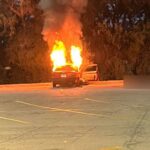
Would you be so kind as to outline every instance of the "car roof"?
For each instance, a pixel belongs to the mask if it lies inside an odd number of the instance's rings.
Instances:
[[[68,64],[67,65],[56,68],[55,72],[56,71],[78,71],[78,68],[73,66],[74,65]]]
[[[86,67],[98,66],[97,65],[97,64],[91,64]]]

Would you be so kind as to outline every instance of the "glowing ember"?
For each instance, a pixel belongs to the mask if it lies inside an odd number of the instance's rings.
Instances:
[[[51,58],[51,59],[53,63],[53,70],[54,72],[56,68],[67,65],[69,63],[70,65],[70,62],[67,60],[68,56],[67,58],[67,53],[64,43],[61,41],[56,40],[54,45],[52,49]],[[81,50],[81,48],[80,47],[72,46],[71,47],[70,55],[71,61],[71,63],[73,66],[78,68],[79,69],[82,63]]]
[[[55,41],[55,43],[53,47],[51,55],[51,59],[53,62],[53,71],[58,67],[66,65],[66,49],[62,41]]]
[[[72,46],[71,49],[71,58],[73,65],[74,66],[80,68],[80,67],[82,63],[81,50],[81,48],[80,47]]]

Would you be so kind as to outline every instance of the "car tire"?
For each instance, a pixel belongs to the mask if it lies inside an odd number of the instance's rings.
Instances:
[[[99,79],[98,75],[95,75],[94,77],[94,81],[99,81]]]
[[[76,87],[79,87],[81,83],[80,84],[80,79],[78,78],[76,82]]]
[[[98,80],[97,79],[96,75],[94,75],[94,81]]]
[[[53,83],[53,88],[55,88],[57,84],[54,82]]]
[[[96,77],[96,81],[99,81],[99,79],[97,75]]]

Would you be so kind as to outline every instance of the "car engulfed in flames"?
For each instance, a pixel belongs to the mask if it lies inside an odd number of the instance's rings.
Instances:
[[[74,85],[78,86],[80,83],[80,77],[81,75],[77,68],[71,65],[72,64],[67,64],[67,65],[56,68],[54,72],[53,70],[52,77],[53,83],[53,87],[56,87],[57,85],[57,84],[65,86],[68,85]]]
[[[54,45],[52,49],[51,56],[52,64],[53,62],[52,77],[53,87],[55,87],[59,84],[60,85],[74,85],[78,86],[80,83],[80,79],[81,75],[80,70],[81,64],[82,66],[81,48],[76,46],[71,46],[70,51],[67,51],[63,42],[61,41],[56,40]]]

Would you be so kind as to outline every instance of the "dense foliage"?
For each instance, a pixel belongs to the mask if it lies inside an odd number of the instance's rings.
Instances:
[[[150,46],[149,42],[150,38],[150,22],[149,1],[143,0],[104,0],[100,1],[92,0],[89,2],[85,12],[82,17],[83,29],[83,33],[88,49],[95,53],[95,62],[99,64],[100,71],[101,75],[101,79],[122,79],[124,74],[150,74]]]
[[[82,40],[91,53],[95,54],[94,62],[98,63],[102,80],[111,79],[122,79],[123,75],[127,73],[134,74],[150,74],[150,32],[150,23],[149,0],[103,0],[99,1],[95,0],[89,0],[88,4],[81,18],[83,34]],[[0,0],[0,83],[9,83],[32,82],[40,82],[49,81],[50,77],[50,66],[49,51],[47,45],[43,40],[41,34],[44,21],[43,13],[38,4],[40,0]]]
[[[50,80],[50,68],[49,53],[48,48],[46,44],[43,40],[43,38],[41,34],[43,26],[43,20],[42,11],[38,9],[38,1],[34,0],[23,0],[21,1],[7,0],[0,1],[0,7],[4,9],[0,9],[0,83],[9,83],[32,82],[42,82]]]

